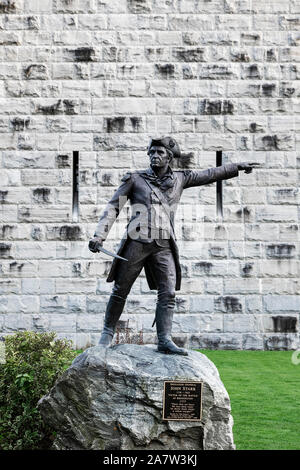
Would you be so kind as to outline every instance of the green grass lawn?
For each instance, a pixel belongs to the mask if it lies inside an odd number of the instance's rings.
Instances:
[[[300,365],[294,365],[291,361],[292,351],[245,351],[199,350],[215,363],[219,371],[222,380],[230,396],[234,426],[233,431],[236,448],[240,450],[252,449],[277,449],[283,450],[300,449]]]

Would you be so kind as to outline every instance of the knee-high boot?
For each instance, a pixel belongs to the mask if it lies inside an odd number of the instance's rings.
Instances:
[[[123,298],[116,295],[112,294],[107,305],[104,321],[104,327],[99,341],[99,345],[106,347],[110,346],[112,341],[115,330],[116,325],[122,313],[126,301],[127,300]]]
[[[158,342],[158,346],[157,350],[162,353],[170,354],[189,355],[186,349],[177,347],[171,338],[172,323],[173,317],[173,310],[158,305],[156,311],[156,322]]]

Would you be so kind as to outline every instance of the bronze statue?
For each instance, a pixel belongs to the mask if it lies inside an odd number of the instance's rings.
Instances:
[[[93,253],[104,250],[102,246],[112,225],[128,198],[133,210],[133,212],[117,254],[114,258],[107,281],[115,283],[106,310],[103,329],[99,344],[107,348],[112,341],[116,325],[122,313],[128,295],[135,280],[144,267],[150,290],[157,289],[157,303],[155,317],[158,341],[158,351],[162,353],[188,355],[187,351],[183,348],[179,348],[171,339],[172,322],[175,303],[175,291],[180,289],[181,279],[181,273],[178,250],[174,230],[174,215],[183,190],[190,187],[204,185],[238,176],[238,171],[243,170],[247,173],[260,164],[251,162],[231,163],[202,171],[192,170],[172,171],[170,164],[172,158],[180,158],[181,154],[180,149],[174,138],[169,137],[151,139],[147,150],[150,160],[150,166],[147,170],[128,172],[123,176],[122,183],[109,202],[100,219],[93,238],[89,243],[89,248]],[[161,219],[157,215],[159,211],[165,216]]]

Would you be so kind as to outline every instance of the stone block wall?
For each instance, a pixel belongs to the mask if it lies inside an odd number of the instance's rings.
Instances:
[[[293,349],[299,347],[299,164],[300,94],[299,1],[257,0],[0,0],[0,258],[0,334],[4,336],[22,330],[57,331],[59,336],[71,338],[77,348],[96,343],[101,330],[103,314],[112,285],[105,282],[111,261],[107,257],[93,254],[86,248],[104,205],[119,184],[121,176],[128,170],[145,168],[148,162],[145,150],[150,136],[174,135],[185,154],[181,167],[202,169],[216,165],[216,150],[223,150],[224,162],[255,161],[264,164],[262,169],[223,183],[224,216],[222,221],[216,215],[216,185],[185,190],[177,221],[177,233],[183,272],[182,291],[178,292],[173,332],[178,341],[194,347],[234,349]],[[143,329],[144,342],[155,340],[155,333],[152,327],[156,294],[148,290],[145,277],[141,276],[134,285],[121,321],[134,337]],[[79,217],[72,210],[72,168],[74,151],[79,151]],[[106,247],[115,250],[126,223],[126,207],[110,234]]]

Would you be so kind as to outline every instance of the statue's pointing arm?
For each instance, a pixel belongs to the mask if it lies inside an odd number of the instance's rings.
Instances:
[[[116,191],[110,201],[109,201],[100,217],[94,236],[100,238],[103,242],[106,238],[112,226],[129,197],[132,187],[132,175],[128,172],[121,179],[122,183]]]
[[[195,186],[199,186],[209,184],[215,182],[219,180],[229,179],[238,176],[238,164],[234,163],[230,163],[218,167],[210,168],[206,170],[198,171],[200,170],[184,170],[184,189]]]

